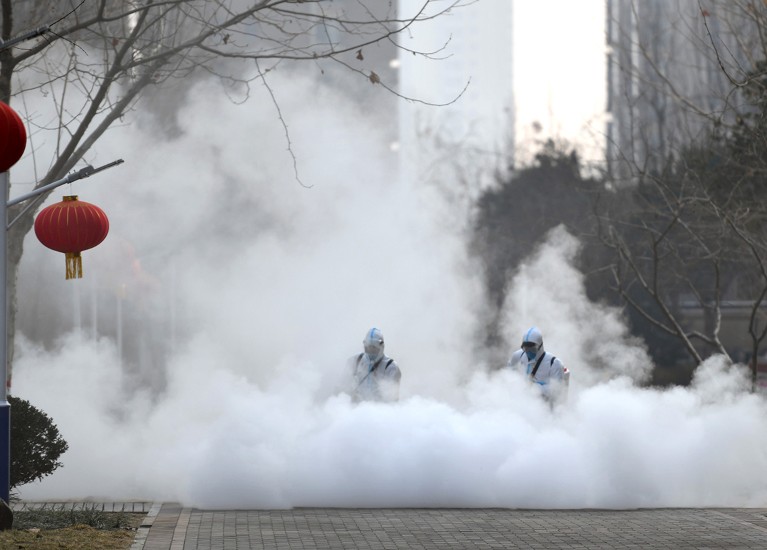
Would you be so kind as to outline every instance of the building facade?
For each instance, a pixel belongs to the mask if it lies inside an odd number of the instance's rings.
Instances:
[[[739,105],[735,82],[743,80],[753,65],[755,52],[760,48],[751,2],[736,0],[608,0],[606,25],[608,49],[607,96],[609,116],[606,153],[609,170],[615,181],[630,181],[639,174],[660,170],[682,146],[703,138],[712,121],[727,123]]]

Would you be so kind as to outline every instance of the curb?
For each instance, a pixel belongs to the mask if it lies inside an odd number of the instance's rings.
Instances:
[[[145,544],[150,530],[162,506],[162,503],[154,503],[151,507],[138,529],[133,542],[129,550],[143,550]]]
[[[86,500],[76,501],[18,501],[12,500],[10,506],[12,512],[23,511],[69,511],[90,510],[108,512],[148,513],[153,506],[153,502],[149,501],[131,501],[107,502]]]

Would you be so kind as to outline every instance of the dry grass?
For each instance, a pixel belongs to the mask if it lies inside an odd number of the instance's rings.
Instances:
[[[131,547],[138,527],[146,514],[105,512],[90,510],[80,511],[35,511],[15,512],[14,517],[14,528],[0,533],[0,550],[21,550],[25,549],[44,550],[125,550]]]

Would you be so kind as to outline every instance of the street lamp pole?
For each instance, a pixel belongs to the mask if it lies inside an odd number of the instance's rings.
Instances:
[[[10,405],[8,401],[8,375],[7,330],[6,326],[8,297],[7,296],[7,211],[6,200],[9,184],[8,171],[0,173],[0,225],[3,229],[0,247],[0,279],[2,283],[2,291],[0,291],[0,379],[2,387],[0,394],[0,498],[10,506],[9,494],[10,490]]]
[[[88,166],[61,179],[54,182],[38,188],[31,192],[13,199],[6,202],[9,190],[8,171],[0,173],[0,229],[0,270],[0,282],[2,286],[0,293],[0,381],[2,388],[0,392],[0,497],[6,504],[10,504],[10,405],[8,401],[8,334],[7,325],[8,311],[7,262],[8,230],[35,202],[29,203],[16,218],[8,222],[8,211],[9,207],[39,196],[64,184],[88,177],[98,172],[122,163],[122,159],[97,168]]]

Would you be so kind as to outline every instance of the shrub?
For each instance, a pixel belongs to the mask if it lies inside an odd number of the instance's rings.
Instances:
[[[11,442],[10,487],[13,488],[42,478],[54,472],[58,467],[62,466],[58,459],[68,448],[67,442],[62,438],[58,429],[49,416],[26,401],[17,397],[9,396],[8,400],[11,406]]]

